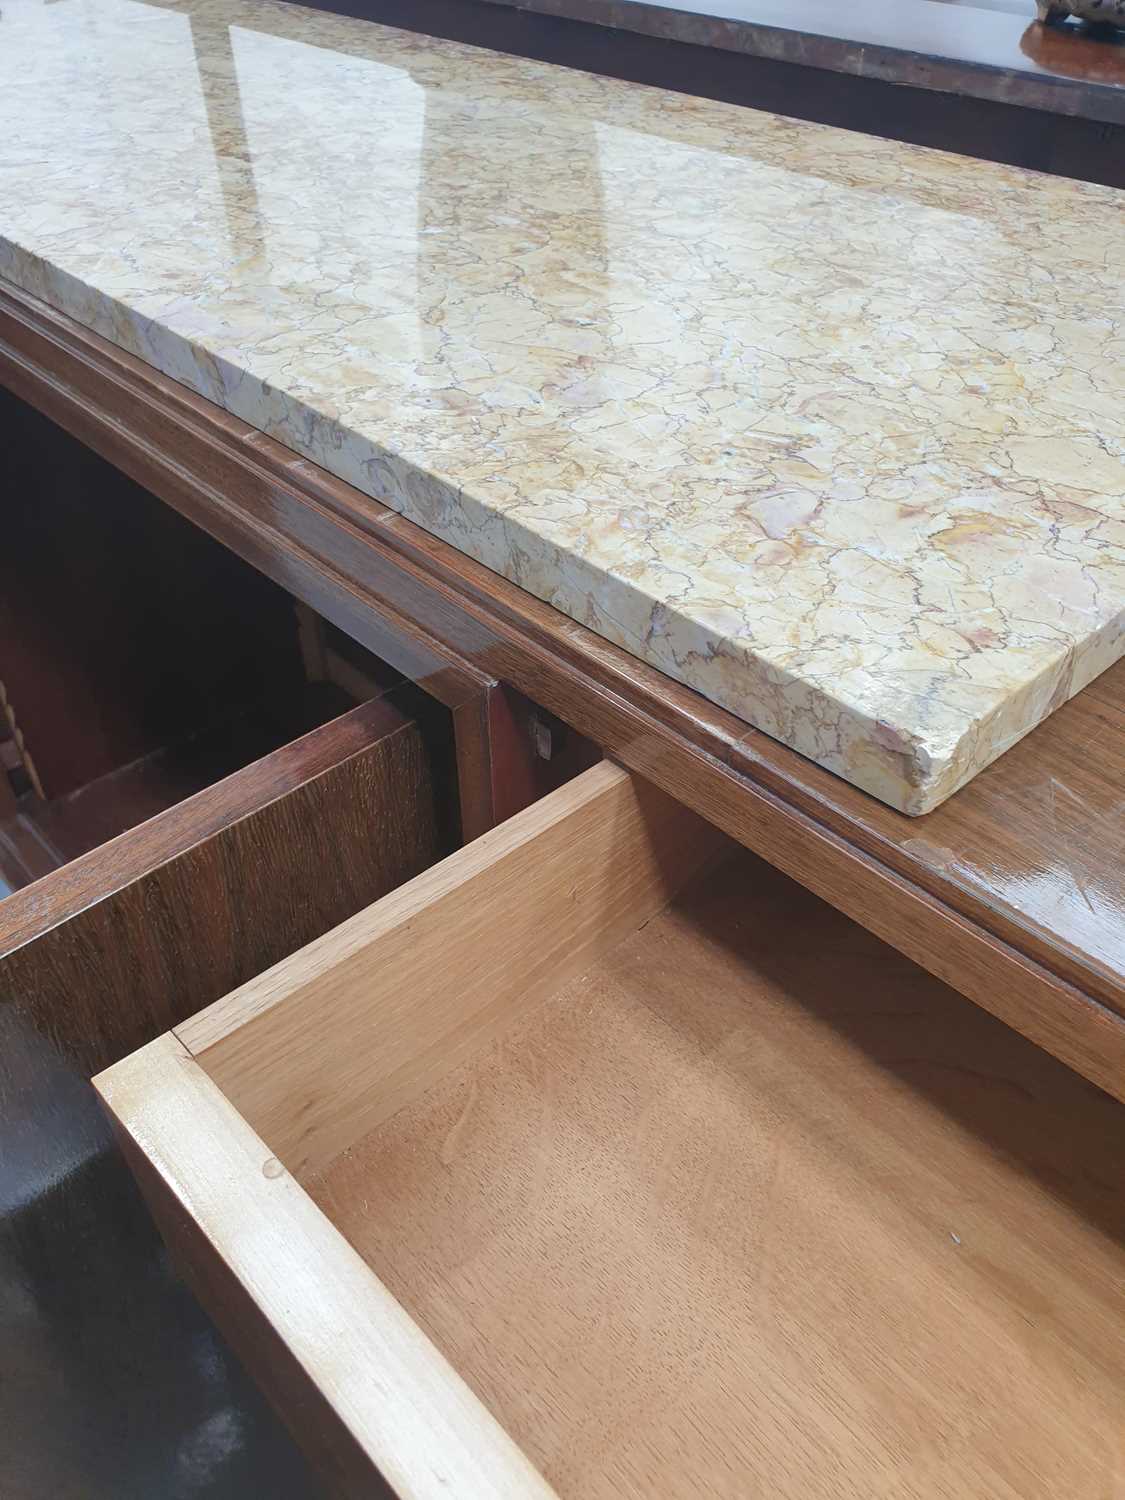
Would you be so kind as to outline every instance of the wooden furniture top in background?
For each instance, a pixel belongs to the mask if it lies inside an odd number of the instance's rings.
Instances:
[[[1112,1493],[1125,1461],[1125,1351],[1118,1336],[1125,1271],[1125,1110],[760,861],[730,846],[673,800],[605,763],[493,831],[96,1080],[165,1232],[210,1308],[344,1494],[371,1496],[373,1467],[402,1499],[543,1500],[512,1439],[562,1496],[913,1494],[1047,1499]],[[502,952],[482,938],[510,932]]]
[[[1125,896],[1120,875],[1125,826],[1125,662],[1112,669],[924,820],[904,818],[642,664],[381,506],[68,319],[11,289],[0,292],[0,380],[310,605],[442,697],[452,680],[469,703],[474,682],[505,681],[883,938],[1112,1092],[1125,1096]]]
[[[1094,40],[1078,28],[1056,29],[1038,24],[1034,0],[976,3],[972,0],[946,5],[940,0],[796,0],[488,0],[492,4],[507,5],[655,37],[915,88],[927,89],[1107,123],[1125,124],[1125,51],[1111,39]]]
[[[955,5],[928,0],[585,0],[312,0],[315,7],[704,97],[1086,180],[1125,187],[1125,46],[1087,36],[1077,27],[1046,27],[1036,22],[1034,0],[965,0]]]

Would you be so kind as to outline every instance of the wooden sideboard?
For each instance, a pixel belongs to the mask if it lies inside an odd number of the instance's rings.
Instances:
[[[1120,881],[1125,745],[1125,663],[1108,671],[935,812],[920,820],[900,815],[622,652],[293,453],[23,293],[0,292],[0,377],[5,385],[410,679],[451,712],[458,749],[458,773],[469,838],[520,807],[537,791],[527,736],[513,724],[513,692],[543,709],[1118,1098],[1125,1098],[1125,902]]]
[[[23,1047],[93,1071],[131,1163],[180,1266],[336,1494],[501,1497],[715,1489],[718,1472],[666,1434],[702,1430],[703,1451],[746,1463],[739,1391],[771,1390],[755,1472],[778,1491],[803,1422],[820,1434],[801,1457],[800,1494],[822,1495],[843,1442],[877,1468],[891,1453],[919,1475],[929,1462],[912,1437],[951,1422],[967,1439],[935,1474],[969,1493],[993,1493],[1020,1435],[1030,1468],[1092,1494],[1113,1469],[1089,1436],[1118,1422],[1125,1381],[1109,1301],[1125,1218],[1118,1100],[1125,1100],[1125,909],[1120,884],[1125,664],[1108,672],[926,819],[906,819],[625,654],[356,491],[27,295],[0,291],[0,383],[387,667],[375,696],[0,903],[4,1021]],[[1051,1354],[1029,1364],[1024,1329],[1039,1319]],[[818,1425],[858,1390],[843,1438]],[[867,1289],[843,1306],[834,1293],[841,1266]],[[443,742],[459,817],[441,811]],[[1014,1373],[994,1414],[990,1378],[997,1363]],[[1105,1372],[1095,1410],[1071,1398],[1088,1388]]]

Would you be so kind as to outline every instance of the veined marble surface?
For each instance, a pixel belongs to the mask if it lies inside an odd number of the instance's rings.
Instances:
[[[1115,192],[582,74],[261,0],[4,0],[0,22],[0,272],[709,698],[902,810],[929,810],[1125,651],[1125,213]]]

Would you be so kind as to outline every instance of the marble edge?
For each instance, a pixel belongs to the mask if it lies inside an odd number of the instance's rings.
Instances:
[[[0,234],[0,249],[7,248],[0,277],[99,335],[410,520],[517,586],[526,587],[521,560],[553,570],[558,581],[554,591],[528,590],[584,626],[813,761],[912,818],[931,811],[1003,753],[1125,652],[1125,639],[1115,621],[1103,629],[1103,650],[1087,642],[1080,658],[1075,647],[1060,646],[1057,656],[1015,690],[995,694],[992,705],[967,723],[954,738],[935,745],[875,718],[860,704],[756,657],[744,644],[637,589],[632,582],[568,550],[516,518],[496,512],[449,477],[430,473],[175,331],[155,318],[138,312]],[[672,654],[630,632],[607,602],[591,617],[591,600],[607,601],[615,592],[639,599],[647,611],[675,615],[680,634],[692,642],[679,656],[712,660],[726,652],[726,663],[749,678],[747,701],[762,700],[752,682],[789,695],[795,727],[844,720],[866,759],[846,760],[799,734],[780,734],[692,680]],[[440,491],[439,502],[467,514],[469,525],[454,538],[416,513],[409,492],[419,481]]]

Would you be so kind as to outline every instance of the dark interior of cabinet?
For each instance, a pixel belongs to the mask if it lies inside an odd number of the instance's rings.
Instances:
[[[398,674],[298,603],[289,594],[16,398],[0,390],[0,439],[3,449],[0,555],[0,899],[401,681]],[[449,728],[432,722],[429,732],[437,755],[448,754]],[[426,704],[428,722],[445,711]]]

